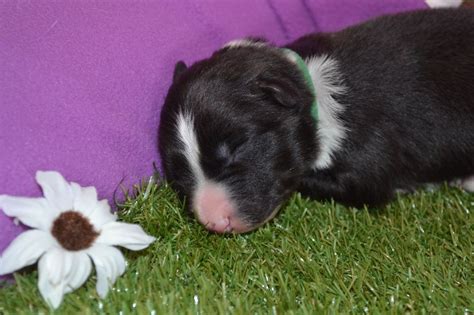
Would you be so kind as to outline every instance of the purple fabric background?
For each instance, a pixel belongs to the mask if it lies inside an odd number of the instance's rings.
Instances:
[[[206,56],[230,40],[250,35],[263,36],[279,44],[289,41],[309,32],[335,30],[380,14],[425,8],[423,0],[230,0],[90,1],[1,1],[0,6],[0,194],[41,196],[34,179],[35,170],[58,170],[69,180],[97,187],[100,197],[110,199],[119,182],[132,183],[152,174],[152,162],[159,162],[156,139],[161,104],[170,81],[175,62],[180,59],[189,63]],[[0,210],[0,253],[23,228],[14,225]]]

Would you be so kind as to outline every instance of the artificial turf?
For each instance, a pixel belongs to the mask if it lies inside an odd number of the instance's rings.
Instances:
[[[420,191],[412,195],[399,197],[386,208],[375,211],[349,209],[330,202],[322,203],[309,200],[295,194],[276,218],[255,232],[243,235],[223,236],[209,233],[182,212],[182,205],[167,184],[148,183],[137,189],[136,196],[127,197],[120,213],[121,220],[141,224],[147,232],[159,238],[147,249],[140,252],[124,251],[128,261],[127,271],[116,283],[105,300],[100,300],[95,291],[95,276],[91,277],[84,286],[66,297],[57,313],[106,314],[258,314],[381,313],[472,314],[474,310],[474,194],[468,194],[454,188],[443,187],[434,191]],[[17,284],[0,288],[0,314],[44,313],[53,312],[42,300],[37,289],[37,274],[34,269],[15,274]]]

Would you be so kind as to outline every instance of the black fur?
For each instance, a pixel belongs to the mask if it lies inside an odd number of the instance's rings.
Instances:
[[[275,46],[222,48],[210,58],[196,63],[186,70],[180,65],[166,99],[161,118],[159,137],[159,146],[166,176],[182,196],[192,196],[196,183],[176,135],[175,121],[177,113],[185,109],[193,114],[201,155],[201,165],[207,177],[228,187],[242,219],[255,226],[261,223],[295,190],[317,199],[332,199],[351,206],[379,206],[389,202],[397,188],[412,188],[425,183],[445,181],[474,174],[474,9],[422,11],[383,17],[333,34],[315,34],[303,37],[287,46],[305,58],[325,54],[337,60],[347,92],[337,96],[337,101],[345,107],[340,118],[348,131],[340,149],[333,154],[332,166],[323,170],[312,170],[311,166],[319,151],[319,140],[316,136],[316,127],[309,113],[312,97],[299,70]],[[223,143],[229,150],[221,149]]]
[[[384,17],[343,31],[332,37],[330,43],[330,55],[338,61],[349,92],[339,98],[340,103],[347,105],[342,120],[350,132],[340,151],[334,155],[335,164],[331,169],[315,172],[309,172],[302,182],[300,190],[315,198],[331,198],[352,206],[381,205],[391,200],[395,188],[408,189],[419,184],[445,181],[474,174],[474,10],[435,10]],[[289,46],[304,56],[318,54],[305,43],[313,40],[309,37],[295,42]]]

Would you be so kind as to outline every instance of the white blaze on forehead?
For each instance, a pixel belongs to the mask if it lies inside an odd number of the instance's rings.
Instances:
[[[194,128],[194,119],[191,113],[187,112],[179,112],[177,119],[177,123],[178,137],[181,142],[183,146],[183,153],[185,157],[198,184],[203,183],[205,178],[202,169],[200,165],[200,151],[198,143],[196,134]]]
[[[335,96],[339,94],[343,94],[346,90],[340,73],[338,67],[336,60],[332,59],[326,55],[313,57],[306,61],[315,89],[319,118],[317,124],[317,132],[320,143],[320,151],[313,165],[313,168],[320,169],[329,167],[332,163],[332,154],[339,149],[347,133],[347,129],[343,124],[339,117],[345,107],[336,101]]]

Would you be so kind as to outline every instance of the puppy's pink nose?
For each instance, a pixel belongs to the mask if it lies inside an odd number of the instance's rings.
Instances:
[[[233,204],[228,194],[222,186],[212,183],[206,183],[196,192],[193,205],[195,214],[199,222],[203,224],[207,229],[218,233],[235,232],[239,233],[248,230],[247,226],[242,221],[236,217],[236,208]]]

